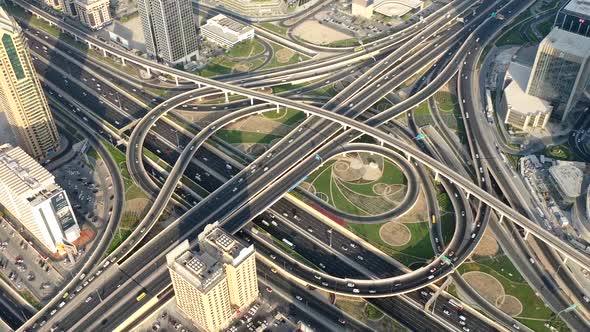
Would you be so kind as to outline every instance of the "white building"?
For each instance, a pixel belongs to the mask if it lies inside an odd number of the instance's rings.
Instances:
[[[80,230],[67,196],[63,189],[56,184],[54,176],[20,148],[5,144],[0,147],[0,202],[21,224],[52,252],[56,252],[63,249],[64,245],[69,245],[80,237]]]
[[[502,103],[506,113],[505,119],[505,123],[524,131],[534,128],[544,128],[549,120],[552,109],[550,103],[544,100],[526,93],[526,88],[531,72],[531,68],[519,63],[512,62],[507,70],[504,82],[505,87],[503,92]]]
[[[571,165],[557,165],[549,168],[549,173],[562,200],[565,205],[569,205],[575,201],[578,196],[580,196],[582,188],[583,174],[579,168]]]
[[[240,42],[253,39],[255,35],[254,29],[241,23],[229,18],[221,14],[219,14],[209,19],[208,19],[206,24],[201,27],[201,35],[208,40],[225,48],[230,48]]]
[[[374,6],[374,0],[352,0],[351,10],[351,14],[355,16],[358,16],[366,18],[371,18],[373,14]]]
[[[400,17],[412,11],[413,10],[417,10],[423,6],[423,1],[419,0],[375,0],[374,11],[385,16],[390,17]]]

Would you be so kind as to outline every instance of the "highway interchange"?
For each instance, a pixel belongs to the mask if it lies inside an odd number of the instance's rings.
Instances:
[[[391,137],[402,133],[381,132],[372,128],[410,109],[420,101],[425,100],[459,70],[476,62],[475,50],[492,32],[502,27],[503,22],[489,19],[489,10],[508,4],[503,10],[508,18],[527,6],[524,2],[505,2],[493,4],[479,15],[469,19],[466,25],[438,23],[435,18],[421,30],[415,25],[409,28],[401,39],[378,50],[389,55],[363,58],[359,64],[333,60],[343,71],[329,79],[345,78],[369,62],[372,66],[337,96],[320,108],[313,106],[314,102],[303,104],[256,94],[248,94],[254,100],[227,103],[221,117],[192,138],[181,132],[183,150],[179,154],[176,140],[179,130],[160,118],[164,114],[204,95],[220,93],[210,88],[188,89],[163,102],[144,93],[145,105],[154,109],[138,107],[138,103],[102,83],[95,82],[93,75],[82,70],[64,75],[38,60],[36,64],[48,82],[86,105],[106,105],[92,108],[96,115],[118,129],[125,128],[133,118],[137,119],[126,143],[127,163],[134,181],[156,198],[151,210],[125,244],[108,258],[112,265],[100,268],[101,272],[85,290],[50,319],[48,324],[58,321],[63,329],[81,330],[115,327],[119,321],[111,313],[130,313],[137,308],[134,295],[142,288],[155,295],[170,282],[162,262],[165,249],[185,238],[193,237],[206,223],[221,220],[227,230],[237,232],[252,218],[270,208],[279,219],[284,214],[294,218],[293,209],[301,220],[314,220],[284,199],[277,201],[304,177],[322,164],[316,154],[328,158],[351,147],[348,143],[360,134],[357,130],[342,128],[342,124],[372,135],[384,144],[383,148],[398,156],[400,151],[433,168],[450,182],[445,183],[457,193],[454,207],[460,211],[471,211],[464,197],[466,190],[476,197],[492,202],[501,215],[511,216],[512,210],[461,176],[447,170],[445,166],[412,146],[411,137],[405,137],[405,142],[392,142]],[[269,257],[275,253],[281,255],[282,273],[292,274],[317,288],[350,295],[369,297],[406,293],[416,301],[421,301],[417,290],[451,273],[454,267],[445,265],[436,259],[426,266],[413,272],[399,270],[378,256],[361,249],[355,254],[364,256],[363,262],[342,261],[342,266],[365,267],[352,276],[335,266],[320,272],[302,265],[275,248],[261,244],[259,251]],[[298,108],[312,114],[304,123],[265,154],[241,170],[240,161],[229,162],[219,156],[219,150],[205,142],[210,135],[230,121],[263,111],[273,111],[277,104]],[[206,197],[196,197],[198,204],[194,206],[187,200],[189,211],[155,238],[142,242],[141,237],[147,235],[175,192],[182,198],[191,194],[176,187],[183,175],[199,182],[200,187],[213,194]],[[468,257],[483,233],[471,227],[485,228],[492,209],[480,202],[477,208],[476,222],[467,222],[474,217],[469,212],[464,221],[458,219],[454,238],[444,251],[459,264]],[[371,114],[369,108],[395,87],[435,60],[441,70],[422,89],[402,103],[376,115]],[[247,87],[269,86],[290,80],[321,75],[313,64],[309,69],[300,70],[294,69],[227,81]],[[165,160],[174,167],[165,179],[147,175],[160,173],[144,163],[143,151],[144,141],[147,149],[173,152]],[[81,303],[91,289],[103,294],[101,302]],[[94,85],[93,94],[83,89],[66,89],[72,82],[70,77],[75,77],[80,85]],[[346,235],[332,236],[332,249],[346,246]],[[483,188],[490,184],[489,162],[483,162],[487,168],[482,181],[478,175],[476,179]],[[470,7],[469,1],[455,1],[458,15]],[[309,248],[311,240],[297,236],[298,248]],[[424,173],[407,175],[415,185],[424,180]],[[51,49],[50,63],[67,60]],[[39,44],[31,50],[42,57],[43,47]],[[95,65],[87,64],[106,78],[108,74]],[[65,53],[83,63],[84,59],[72,51]],[[315,222],[308,226],[321,233],[321,223]],[[194,111],[211,111],[211,108],[187,106]],[[519,215],[512,217],[528,226],[528,220]],[[358,295],[347,285],[354,278]],[[555,242],[542,227],[535,230]],[[473,152],[476,174],[480,162]],[[408,59],[399,61],[399,55],[412,54]],[[114,77],[107,78],[123,85],[128,84]],[[476,114],[475,105],[463,111]],[[371,300],[403,302],[396,298]],[[437,315],[444,317],[443,307],[439,305]],[[101,134],[107,135],[105,128],[96,127]],[[223,89],[241,93],[250,90],[230,89]],[[358,116],[366,125],[350,119]],[[586,263],[584,256],[571,258]],[[463,58],[469,48],[471,57]],[[438,328],[424,323],[427,329]],[[477,29],[469,28],[470,20]],[[103,103],[111,97],[111,105]],[[483,331],[487,323],[482,321],[481,326]],[[430,270],[440,266],[433,275]],[[313,140],[305,133],[313,133]],[[433,40],[422,44],[434,35]],[[284,223],[294,222],[283,218]],[[370,53],[368,46],[363,53]],[[360,57],[353,54],[351,60]],[[341,124],[329,124],[335,120]]]

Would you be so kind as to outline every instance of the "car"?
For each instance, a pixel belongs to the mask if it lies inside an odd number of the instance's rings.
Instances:
[[[446,309],[444,309],[443,312],[445,315],[450,316],[450,311]]]
[[[475,238],[477,234],[476,233],[472,233],[471,238],[474,239]]]
[[[360,255],[358,255],[357,258],[358,260],[363,261],[364,259],[364,257]]]
[[[461,216],[465,216],[465,212],[463,209],[461,212]]]
[[[51,317],[52,316],[57,312],[57,309],[53,309],[50,313]]]
[[[93,299],[92,296],[88,296],[85,300],[85,303],[88,303],[89,302]]]
[[[308,232],[313,233],[313,229],[310,227],[308,227],[307,230]]]
[[[370,294],[375,294],[376,292],[376,290],[372,289],[370,290],[369,291]]]
[[[339,323],[343,325],[347,323],[346,322],[343,318],[339,318],[338,321]]]
[[[266,287],[266,291],[269,293],[272,293],[273,291],[271,287]]]
[[[314,278],[318,280],[321,280],[322,278],[322,277],[318,275],[314,275]]]
[[[432,280],[434,277],[434,275],[429,275],[427,279],[430,280]]]
[[[459,322],[458,320],[459,325],[465,326],[467,324],[465,322],[460,320]]]
[[[322,282],[322,284],[321,282],[322,286],[327,287],[330,285],[326,282]]]
[[[463,326],[463,330],[466,332],[469,332],[470,330],[467,326]]]
[[[342,247],[341,245],[341,249],[344,251],[348,251],[348,248],[347,247],[343,245]]]
[[[430,269],[430,273],[434,273],[436,271],[436,267],[432,267],[434,268]]]
[[[323,263],[319,263],[320,268],[325,269],[326,267],[327,266]]]
[[[353,293],[360,293],[360,290],[355,288],[355,289],[352,290]]]
[[[271,254],[270,257],[271,259],[276,260],[276,256],[273,254]]]
[[[516,323],[515,323],[512,325],[514,329],[519,330],[520,330],[520,326]]]
[[[583,299],[586,303],[590,303],[590,299],[587,295],[583,295]]]
[[[347,287],[351,288],[355,287],[355,284],[351,282],[348,282],[347,285]]]
[[[297,295],[295,298],[300,301],[303,301],[303,298],[301,296]]]
[[[273,268],[271,268],[271,272],[275,274],[277,273],[277,270]]]
[[[460,315],[459,318],[460,320],[465,321],[466,321],[466,317],[462,315]]]

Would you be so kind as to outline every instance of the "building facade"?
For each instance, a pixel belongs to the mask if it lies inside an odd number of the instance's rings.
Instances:
[[[141,19],[144,34],[147,53],[151,56],[170,64],[186,63],[192,60],[197,56],[198,48],[197,23],[195,22],[191,0],[138,0],[138,7]]]
[[[577,167],[570,165],[557,165],[549,168],[549,171],[551,182],[556,189],[556,191],[559,195],[556,199],[560,204],[560,205],[568,207],[572,205],[578,196],[580,196],[582,190],[583,172]]]
[[[0,203],[51,252],[56,252],[80,238],[80,230],[67,195],[61,187],[55,183],[54,176],[33,159],[20,148],[5,144],[0,146]]]
[[[207,331],[218,331],[228,325],[238,310],[244,309],[255,301],[258,295],[258,289],[255,258],[255,252],[253,246],[246,247],[219,228],[217,223],[205,227],[204,231],[198,236],[199,251],[190,251],[190,243],[186,240],[168,253],[166,257],[175,293],[178,308],[199,327]]]
[[[219,14],[209,19],[208,19],[206,24],[201,27],[201,35],[212,42],[226,48],[230,48],[243,41],[250,40],[255,37],[255,32],[253,28],[229,18],[222,14]]]
[[[554,106],[554,110],[560,118],[564,119],[582,93],[590,74],[589,60],[590,56],[590,38],[554,27],[540,44],[535,59],[531,77],[528,84],[527,93],[551,102]]]
[[[509,66],[504,79],[504,87],[501,105],[505,111],[505,123],[524,131],[528,131],[535,128],[545,128],[550,118],[552,110],[552,106],[546,101],[540,98],[534,96],[528,95],[525,91],[531,72],[531,68],[516,62],[512,62]]]
[[[281,0],[268,0],[264,1],[252,0],[220,0],[216,2],[221,6],[242,15],[254,17],[261,17],[277,15],[282,15],[287,13],[287,1]]]
[[[358,16],[366,18],[371,18],[373,14],[374,8],[374,0],[352,0],[351,10],[351,14],[355,16]]]
[[[74,0],[75,11],[80,21],[83,24],[94,30],[97,30],[103,27],[112,23],[109,6],[110,6],[110,0]]]
[[[563,30],[579,34],[590,38],[590,1],[586,0],[571,0],[561,8],[556,17],[554,24],[554,26],[558,27]]]
[[[56,126],[32,63],[25,38],[21,29],[13,18],[0,7],[0,110],[4,111],[13,132],[16,136],[20,146],[31,156],[39,161],[46,158],[49,153],[56,150],[59,144],[59,138]]]

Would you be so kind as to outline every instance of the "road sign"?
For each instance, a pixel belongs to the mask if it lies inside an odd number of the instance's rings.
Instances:
[[[448,265],[452,265],[452,263],[451,259],[450,259],[444,255],[441,255],[440,257],[443,262]]]
[[[414,138],[417,140],[421,140],[425,138],[426,137],[424,133],[422,133],[418,135]]]
[[[318,154],[316,154],[315,157],[316,160],[321,160],[322,159],[320,155]]]
[[[575,310],[576,309],[578,305],[577,303],[573,303],[573,304],[566,308],[561,311],[561,313],[563,313]]]

